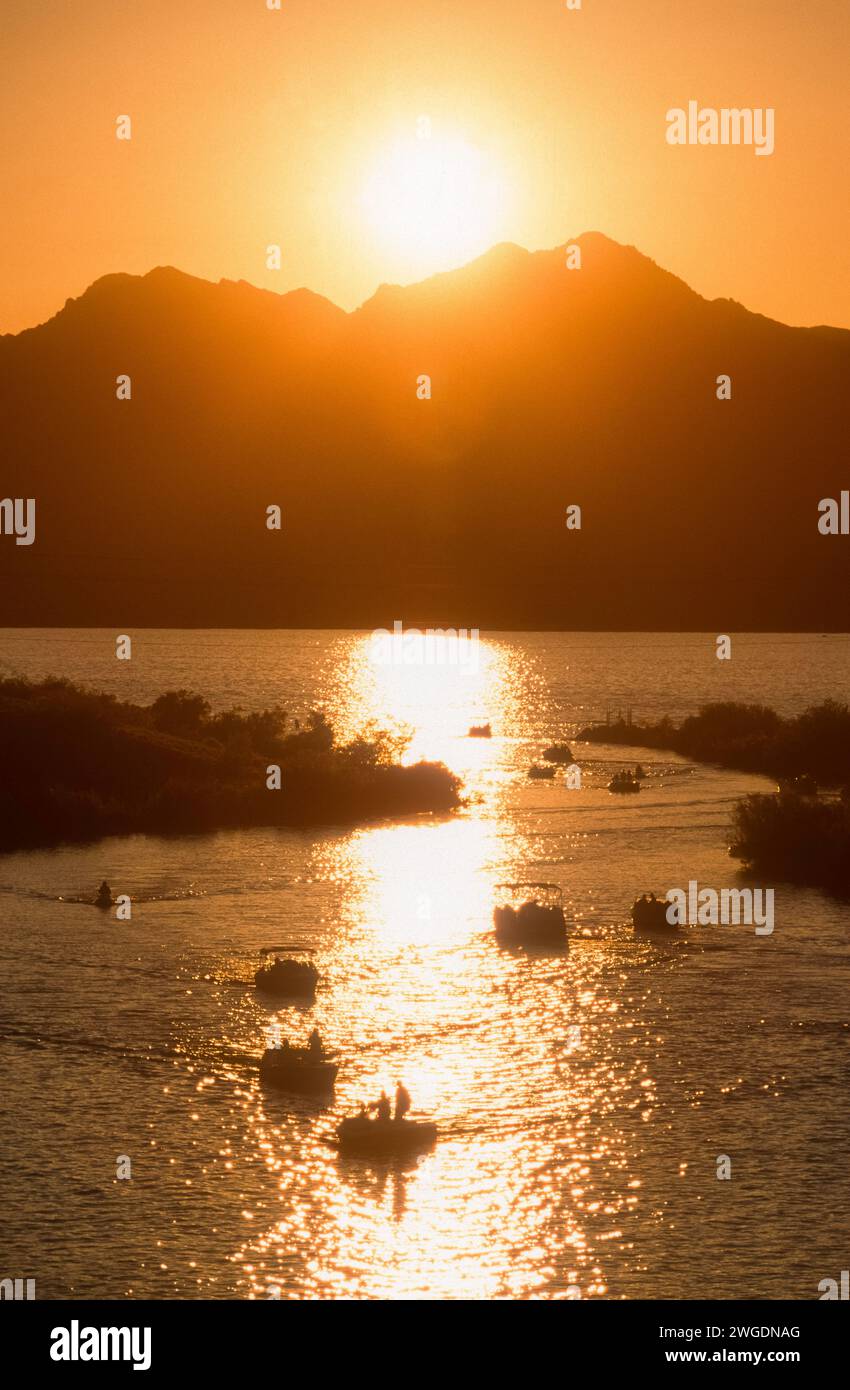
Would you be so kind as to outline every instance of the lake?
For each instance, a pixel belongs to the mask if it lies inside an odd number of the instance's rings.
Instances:
[[[733,635],[731,662],[715,659],[715,634],[484,634],[469,663],[377,664],[367,633],[251,631],[134,631],[131,661],[116,661],[113,630],[0,631],[0,674],[63,675],[142,703],[171,688],[198,690],[216,707],[282,705],[298,717],[321,705],[344,739],[378,726],[407,739],[405,759],[440,758],[463,778],[466,801],[459,815],[307,832],[268,829],[166,839],[140,836],[0,857],[0,954],[5,987],[0,1013],[4,1277],[35,1277],[37,1298],[128,1298],[817,1298],[819,1280],[841,1274],[850,1219],[850,1026],[850,905],[777,882],[774,934],[747,927],[697,927],[662,945],[634,938],[628,912],[636,894],[699,883],[718,888],[745,882],[728,853],[730,808],[739,795],[772,787],[765,779],[602,744],[574,745],[583,785],[527,779],[544,746],[618,710],[642,720],[693,713],[705,700],[758,700],[789,714],[849,690],[850,639],[843,636]],[[406,1166],[343,1160],[324,1142],[339,1119],[401,1079],[441,1132],[435,1151]],[[495,945],[491,917],[500,882],[543,879],[562,888],[571,935],[569,953],[531,956]],[[302,1042],[315,1023],[341,1061],[335,1101],[325,1106],[260,1090],[257,1061],[270,1038]],[[313,1008],[271,1008],[252,987],[260,947],[281,941],[312,949],[322,978]],[[118,922],[85,903],[102,878],[133,898],[132,921]],[[638,797],[608,793],[610,775],[639,758],[649,774]],[[468,738],[469,726],[487,721],[493,738]],[[130,1158],[131,1180],[116,1178],[120,1155]],[[731,1180],[717,1179],[721,1157],[731,1159]]]

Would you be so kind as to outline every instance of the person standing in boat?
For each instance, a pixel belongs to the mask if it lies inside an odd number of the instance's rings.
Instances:
[[[391,1104],[389,1098],[384,1090],[382,1090],[380,1097],[370,1108],[376,1109],[376,1117],[378,1121],[389,1121],[391,1118]]]
[[[399,1081],[396,1088],[395,1095],[395,1122],[401,1122],[409,1111],[411,1107],[411,1099],[409,1093],[403,1084]]]
[[[311,1059],[316,1060],[321,1060],[323,1056],[323,1044],[318,1030],[315,1026],[308,1038],[308,1049]]]

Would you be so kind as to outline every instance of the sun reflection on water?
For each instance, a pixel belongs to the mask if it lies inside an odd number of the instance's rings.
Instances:
[[[469,636],[442,647],[425,636],[406,633],[402,647],[382,649],[372,636],[342,639],[336,652],[328,700],[334,721],[344,736],[351,736],[369,725],[403,733],[410,739],[402,759],[409,764],[421,759],[441,761],[474,786],[507,776],[511,743],[524,723],[523,704],[537,693],[540,678],[498,642]],[[469,729],[489,723],[493,739],[469,737]]]
[[[252,1297],[266,1297],[275,1284],[299,1297],[536,1297],[603,1296],[607,1286],[601,1250],[619,1239],[617,1219],[638,1201],[615,1115],[649,1099],[633,1057],[614,1061],[621,976],[610,973],[592,940],[551,955],[528,956],[499,949],[492,938],[491,917],[496,885],[524,849],[515,818],[501,814],[500,783],[517,776],[517,750],[527,732],[526,711],[538,696],[535,674],[495,643],[481,642],[474,661],[440,665],[376,662],[370,638],[342,638],[326,703],[344,738],[370,725],[409,733],[406,760],[439,759],[463,777],[466,790],[476,792],[460,816],[375,825],[322,839],[311,851],[311,878],[334,885],[336,912],[319,952],[327,987],[317,998],[315,1015],[342,1058],[334,1106],[294,1106],[260,1093],[251,1102],[252,1139],[274,1184],[273,1219],[248,1233],[235,1257]],[[439,1141],[433,1152],[406,1165],[353,1162],[339,1158],[322,1143],[340,1117],[402,1079],[409,1088],[416,1112],[438,1119]],[[491,723],[493,738],[469,738],[471,724]],[[297,1282],[286,1276],[293,1250],[299,1251]]]
[[[754,935],[697,934],[676,949],[635,940],[625,917],[634,893],[678,881],[722,882],[729,871],[725,834],[731,800],[760,787],[756,779],[649,754],[650,785],[627,807],[604,790],[622,749],[579,747],[583,789],[527,779],[529,765],[555,737],[570,739],[585,710],[624,686],[656,692],[653,718],[701,688],[697,670],[670,695],[668,639],[624,673],[623,643],[550,636],[487,640],[479,670],[372,670],[364,636],[248,635],[204,638],[178,683],[212,690],[220,667],[219,702],[237,700],[249,681],[260,704],[275,670],[288,707],[301,711],[319,697],[343,736],[402,723],[413,733],[409,756],[443,757],[463,777],[469,800],[457,815],[295,831],[268,827],[203,836],[137,836],[7,858],[3,963],[9,978],[7,1103],[28,1124],[9,1128],[5,1243],[16,1266],[27,1268],[35,1248],[46,1297],[281,1298],[555,1298],[808,1297],[829,1262],[835,1223],[848,1215],[847,1185],[812,1180],[810,1145],[800,1159],[788,1135],[820,1136],[824,1096],[833,1099],[831,1141],[844,1141],[836,1044],[846,1026],[847,913],[813,893],[787,890],[788,932],[767,951]],[[435,1150],[406,1166],[342,1161],[323,1141],[342,1116],[400,1078],[440,1129]],[[580,918],[567,952],[534,956],[499,948],[490,929],[494,883],[516,878],[553,879]],[[302,1044],[315,1024],[341,1064],[336,1097],[316,1104],[260,1088],[257,1070],[267,1034]],[[274,940],[312,948],[321,979],[314,1004],[280,1008],[253,990],[258,947]],[[69,897],[104,876],[140,893],[120,951],[109,924]],[[139,1183],[104,1182],[101,1116],[139,1159]],[[716,1180],[713,1153],[759,1151],[742,1196]],[[55,991],[57,949],[73,935],[75,949],[62,955],[64,990]],[[58,1163],[33,1164],[62,1134],[67,1138]],[[469,739],[470,724],[491,723],[492,739]]]
[[[441,823],[374,827],[353,837],[342,857],[353,888],[346,902],[346,913],[381,940],[383,949],[462,945],[489,921],[495,878],[493,859],[497,847],[492,828],[484,819],[469,818]],[[435,952],[429,951],[434,960],[440,959]]]

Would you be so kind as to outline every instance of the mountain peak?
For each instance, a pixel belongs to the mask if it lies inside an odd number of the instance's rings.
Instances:
[[[8,625],[382,627],[394,614],[419,613],[488,628],[721,629],[731,612],[740,628],[792,628],[817,610],[820,627],[846,628],[843,550],[823,542],[813,521],[818,498],[836,495],[849,418],[850,332],[784,328],[727,301],[708,302],[640,252],[591,230],[560,247],[531,251],[503,242],[468,264],[403,288],[387,286],[351,315],[304,288],[280,295],[240,281],[210,282],[161,265],[143,275],[107,274],[44,326],[0,342],[5,488],[11,497],[38,498],[40,542],[23,556],[14,545],[0,548],[0,620]],[[285,543],[263,525],[271,501],[286,506]],[[564,508],[577,500],[587,523],[577,535],[564,530]],[[732,402],[716,395],[721,372],[735,382]],[[793,587],[786,584],[788,553],[800,556]],[[733,567],[718,565],[718,524]],[[570,244],[581,246],[581,269],[570,269]],[[119,373],[132,381],[132,395],[118,395]]]
[[[531,253],[527,249],[508,241],[497,243],[476,259],[472,264],[516,264],[527,260]]]

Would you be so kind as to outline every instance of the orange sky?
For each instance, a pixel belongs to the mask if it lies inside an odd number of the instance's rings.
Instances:
[[[593,228],[639,248],[708,297],[727,296],[788,323],[850,325],[850,200],[847,77],[850,66],[850,2],[841,0],[584,0],[576,13],[557,0],[286,0],[271,12],[263,0],[4,0],[4,78],[1,91],[3,217],[0,221],[0,331],[14,331],[45,319],[102,274],[170,264],[208,279],[241,278],[277,291],[307,285],[349,309],[368,297],[381,281],[413,281],[504,239],[538,250]],[[477,199],[474,226],[415,237],[391,225],[395,145],[416,150],[417,120],[426,114],[438,145],[480,161],[492,200]],[[761,158],[750,148],[673,148],[665,142],[665,112],[694,98],[704,106],[775,107],[776,152]],[[132,141],[115,140],[115,118],[127,112],[133,119]],[[281,271],[266,269],[265,250],[273,242],[282,247]],[[377,172],[385,187],[376,213],[366,193]],[[463,193],[466,165],[454,169]]]

